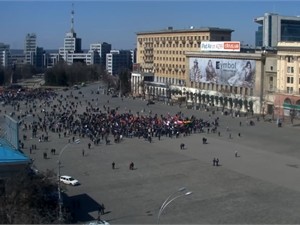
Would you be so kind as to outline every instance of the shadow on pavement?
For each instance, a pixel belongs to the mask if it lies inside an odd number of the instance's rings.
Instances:
[[[72,223],[83,222],[88,222],[97,219],[92,216],[89,214],[95,211],[97,212],[99,208],[100,204],[88,195],[86,194],[79,194],[81,195],[77,195],[65,198],[66,199],[65,203],[71,211],[73,219]]]

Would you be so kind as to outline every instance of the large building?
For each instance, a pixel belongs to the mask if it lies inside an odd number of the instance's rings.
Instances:
[[[11,64],[10,59],[10,46],[6,44],[2,43],[0,43],[0,66],[7,67]]]
[[[277,48],[277,89],[275,93],[274,102],[274,114],[279,118],[283,118],[287,116],[292,118],[296,116],[296,117],[300,118],[300,42],[279,42]]]
[[[27,64],[35,65],[36,61],[36,57],[37,45],[37,38],[36,34],[32,33],[28,33],[25,38],[24,51],[25,59],[24,63]]]
[[[190,27],[190,29],[184,29],[176,30],[170,27],[164,30],[144,32],[137,32],[137,61],[139,72],[133,70],[132,77],[132,91],[134,95],[140,95],[144,88],[141,85],[145,76],[148,80],[152,75],[158,86],[171,85],[185,85],[187,77],[186,58],[185,53],[188,51],[200,51],[200,45],[202,41],[230,41],[231,37],[232,29],[225,29],[212,27],[204,28],[198,28]]]
[[[106,54],[106,69],[109,74],[115,76],[119,74],[122,70],[126,69],[131,70],[132,66],[132,52],[129,50],[111,50],[110,53]]]
[[[276,47],[278,42],[287,41],[300,41],[300,17],[296,16],[283,16],[273,13],[265,13],[264,16],[256,18],[254,21],[261,25],[256,32],[255,37],[255,43],[257,47]]]
[[[103,43],[99,43],[91,44],[90,47],[90,51],[92,51],[96,53],[95,60],[93,64],[101,64],[102,66],[106,66],[106,54],[110,53],[112,45],[105,42],[101,42]]]

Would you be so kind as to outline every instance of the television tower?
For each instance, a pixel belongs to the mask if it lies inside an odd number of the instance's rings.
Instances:
[[[74,33],[74,3],[72,3],[71,19],[71,33]]]

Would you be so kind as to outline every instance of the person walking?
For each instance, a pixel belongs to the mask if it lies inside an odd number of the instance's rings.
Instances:
[[[115,162],[112,162],[112,168],[114,171],[115,167]]]
[[[239,152],[235,151],[235,157],[238,157],[238,153]]]
[[[217,158],[215,162],[216,162],[216,166],[219,166],[219,159]]]
[[[83,148],[82,153],[83,158],[85,155],[85,150]]]

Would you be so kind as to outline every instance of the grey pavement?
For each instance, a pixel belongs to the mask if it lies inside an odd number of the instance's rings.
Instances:
[[[84,109],[87,100],[101,108],[104,104],[112,108],[119,107],[119,113],[130,110],[142,114],[148,114],[150,110],[158,115],[169,113],[173,115],[181,110],[187,116],[193,115],[207,119],[220,117],[220,137],[215,133],[197,133],[189,136],[170,139],[163,136],[160,141],[156,138],[150,143],[141,138],[125,138],[120,144],[112,143],[106,146],[103,142],[98,146],[93,145],[89,150],[87,146],[89,139],[81,138],[80,144],[71,144],[64,152],[61,157],[62,166],[60,173],[73,176],[79,180],[81,185],[74,187],[66,187],[66,194],[72,199],[80,199],[81,203],[79,208],[74,209],[78,223],[85,223],[97,217],[97,204],[104,203],[107,213],[100,217],[114,224],[147,224],[156,223],[158,211],[161,205],[167,197],[181,187],[186,187],[194,194],[179,198],[166,207],[160,218],[160,223],[172,224],[300,224],[300,188],[300,177],[299,128],[284,123],[282,128],[278,128],[275,123],[254,120],[256,126],[247,126],[245,117],[233,118],[222,115],[218,111],[214,116],[209,112],[185,109],[160,103],[154,105],[146,106],[146,102],[140,99],[125,98],[123,100],[104,95],[91,95],[91,90],[96,91],[98,84],[93,84],[72,93],[80,97]],[[58,152],[55,156],[50,154],[50,148],[56,148],[57,152],[64,147],[72,136],[65,138],[58,138],[58,134],[49,132],[49,141],[39,143],[37,137],[24,142],[25,146],[24,152],[34,159],[35,164],[39,170],[44,171],[48,169],[57,172]],[[220,167],[212,166],[213,157],[220,158]],[[39,148],[29,155],[29,148],[33,143]],[[136,170],[129,170],[129,164],[132,160],[135,164]],[[48,151],[49,159],[43,159],[43,151]],[[202,137],[208,138],[208,144],[202,144]],[[180,150],[179,143],[185,143],[185,150]],[[20,138],[24,132],[30,138],[30,131],[21,131]],[[116,169],[112,170],[111,162],[116,162]],[[66,92],[58,91],[63,95],[68,95],[70,91]],[[82,149],[85,149],[86,156],[82,156]],[[11,107],[7,107],[2,110],[11,111]],[[77,94],[81,90],[85,96]],[[233,156],[238,150],[238,157]],[[27,117],[28,121],[35,118]],[[230,131],[225,131],[228,126]],[[240,138],[237,133],[242,133]],[[242,126],[238,125],[242,120]]]

